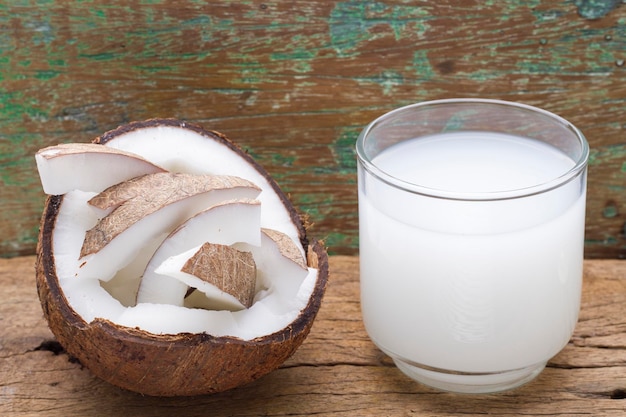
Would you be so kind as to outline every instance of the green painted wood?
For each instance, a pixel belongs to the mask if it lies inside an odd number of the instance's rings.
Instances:
[[[123,123],[155,117],[178,117],[224,133],[248,149],[271,173],[313,223],[312,235],[325,239],[333,254],[356,254],[358,244],[355,163],[353,145],[360,130],[374,118],[391,109],[414,102],[445,97],[486,97],[529,103],[560,114],[583,130],[593,148],[590,166],[586,256],[592,258],[626,256],[626,5],[620,0],[499,1],[311,1],[173,1],[17,0],[0,5],[0,254],[4,256],[34,253],[43,198],[32,157],[37,149],[58,142],[87,141]]]

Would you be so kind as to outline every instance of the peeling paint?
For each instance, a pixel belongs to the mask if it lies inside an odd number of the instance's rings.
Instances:
[[[601,215],[605,218],[613,218],[617,216],[619,214],[618,209],[614,203],[611,203],[606,206],[605,206]]]
[[[382,32],[383,35],[374,31],[373,28],[380,25],[389,27],[397,40],[407,36],[422,36],[426,31],[428,27],[427,21],[429,16],[425,8],[413,5],[396,5],[390,6],[381,2],[365,2],[352,0],[345,2],[339,2],[331,12],[329,23],[332,46],[340,56],[350,56],[361,42],[367,41],[384,35],[387,31]]]
[[[60,73],[60,71],[54,70],[40,70],[35,73],[35,78],[36,78],[43,81],[52,79],[53,78],[57,77]]]
[[[591,20],[599,19],[605,16],[610,12],[618,7],[622,0],[576,0],[576,5],[578,8],[578,15],[586,19]]]
[[[341,174],[356,175],[356,161],[355,144],[358,136],[362,128],[350,128],[343,128],[340,132],[337,139],[333,143],[331,149],[337,166]]]
[[[435,75],[430,61],[428,57],[428,51],[424,50],[418,50],[414,52],[412,61],[412,68],[416,75],[418,79],[423,80],[428,80],[432,79]]]
[[[288,52],[275,52],[270,55],[270,59],[273,61],[283,61],[289,64],[291,70],[298,73],[306,73],[310,72],[312,68],[310,62],[315,58],[316,54],[314,51],[305,48],[301,46],[299,46]]]
[[[589,167],[597,165],[603,165],[615,159],[620,160],[624,160],[625,162],[620,165],[620,171],[626,173],[626,145],[626,144],[615,144],[598,148],[591,148],[589,156],[588,163]]]
[[[51,24],[47,21],[37,20],[24,22],[24,27],[29,30],[33,32],[33,44],[36,45],[44,44],[48,45],[54,41],[55,37]]]

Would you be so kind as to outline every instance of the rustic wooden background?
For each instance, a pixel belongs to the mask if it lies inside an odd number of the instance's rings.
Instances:
[[[355,162],[353,145],[360,130],[372,119],[393,108],[423,100],[452,97],[483,97],[518,101],[538,106],[562,115],[583,130],[591,144],[586,257],[592,258],[620,258],[626,256],[625,224],[626,210],[626,6],[622,0],[511,0],[363,1],[295,0],[291,1],[43,0],[15,0],[0,3],[0,257],[34,253],[43,197],[32,156],[39,148],[61,142],[85,142],[123,123],[155,117],[177,117],[223,132],[242,145],[267,168],[314,223],[313,236],[325,239],[332,255],[358,253]]]

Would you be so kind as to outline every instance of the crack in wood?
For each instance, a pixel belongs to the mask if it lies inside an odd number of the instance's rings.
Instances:
[[[67,352],[64,348],[58,341],[54,340],[45,340],[39,345],[33,349],[28,352],[43,351],[47,351],[52,353],[56,356],[64,354],[67,354],[69,363],[81,365],[80,366],[82,370],[83,367],[79,360],[75,357]]]
[[[47,351],[51,352],[56,356],[66,352],[62,345],[59,342],[55,340],[45,340],[38,346],[33,349],[33,351]]]

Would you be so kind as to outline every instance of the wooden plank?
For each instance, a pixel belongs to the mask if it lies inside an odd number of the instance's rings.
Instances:
[[[281,368],[246,386],[215,395],[184,398],[151,398],[121,390],[97,379],[70,358],[55,342],[43,319],[34,284],[34,258],[29,256],[0,260],[0,292],[4,295],[0,307],[0,416],[62,415],[67,416],[115,416],[133,414],[156,417],[182,413],[188,416],[231,416],[336,415],[340,416],[423,415],[568,415],[621,416],[626,410],[626,325],[623,313],[626,297],[626,262],[614,260],[586,260],[582,307],[579,322],[572,340],[537,379],[517,390],[491,395],[460,395],[440,392],[407,380],[369,340],[362,325],[359,308],[358,257],[331,256],[331,280],[322,308],[308,338],[297,352]]]
[[[626,90],[626,7],[620,1],[453,1],[320,1],[212,2],[157,0],[140,3],[128,0],[103,3],[72,0],[27,0],[0,5],[0,235],[0,256],[33,254],[43,200],[32,155],[39,148],[60,142],[86,141],[125,122],[155,117],[178,117],[221,131],[246,147],[271,172],[315,225],[314,236],[325,238],[332,254],[357,254],[356,178],[353,145],[360,130],[371,120],[390,109],[417,101],[458,96],[495,98],[525,102],[558,113],[582,129],[593,146],[589,183],[587,257],[625,257],[624,215],[626,202],[624,186]]]

